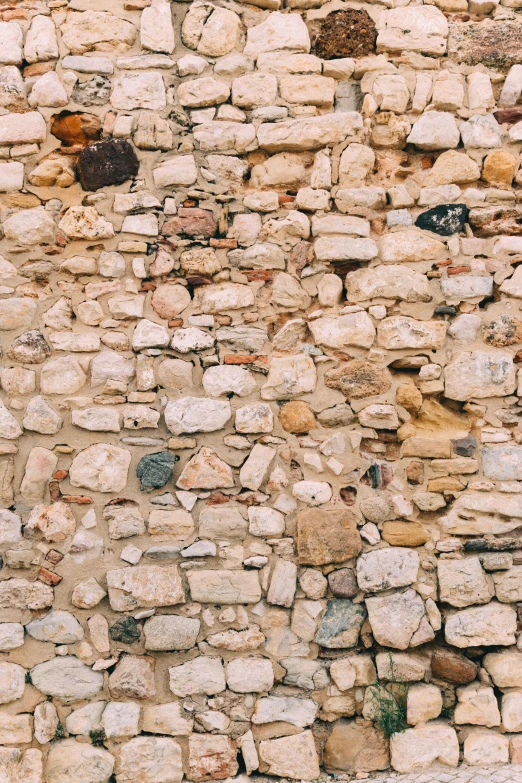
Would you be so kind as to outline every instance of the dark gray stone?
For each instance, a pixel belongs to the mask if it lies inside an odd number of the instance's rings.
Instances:
[[[166,485],[168,481],[172,478],[174,464],[180,459],[169,452],[158,452],[153,454],[145,455],[139,462],[137,468],[137,476],[141,483],[141,490],[149,492],[154,489],[158,489]]]
[[[125,644],[132,644],[140,638],[140,629],[135,620],[132,616],[128,615],[117,620],[109,629],[109,634],[112,640],[118,642]]]
[[[465,204],[442,204],[424,212],[416,218],[415,225],[422,229],[431,231],[442,236],[448,236],[462,231],[466,222],[469,210]]]
[[[362,604],[355,604],[349,599],[329,599],[328,603],[315,639],[316,643],[324,647],[335,649],[351,648],[357,645],[361,628],[367,616],[366,610]]]

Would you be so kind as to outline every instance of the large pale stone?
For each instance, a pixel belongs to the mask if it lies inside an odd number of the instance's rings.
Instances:
[[[424,6],[418,9],[402,7],[384,11],[381,16],[377,41],[377,52],[394,52],[411,51],[429,55],[442,56],[446,51],[448,31],[448,23],[440,9],[433,6]]]
[[[318,759],[313,734],[309,731],[305,731],[296,735],[261,741],[259,745],[259,756],[267,767],[268,774],[292,779],[309,781],[318,778],[320,773]]]
[[[88,51],[125,52],[135,40],[137,32],[133,24],[108,12],[87,10],[83,12],[75,12],[68,14],[65,22],[61,27],[62,40],[65,46],[74,54],[83,54]]]
[[[360,556],[357,562],[357,579],[359,588],[365,592],[378,592],[389,589],[407,586],[416,581],[419,567],[419,556],[414,550],[400,547],[390,547],[369,552]]]
[[[347,274],[346,278],[347,300],[353,302],[357,302],[369,300],[381,297],[392,299],[398,299],[408,302],[428,302],[432,298],[426,276],[409,268],[393,264],[379,267],[378,272],[375,268],[360,269]],[[313,326],[314,321],[309,325]]]
[[[0,117],[0,144],[7,145],[35,143],[40,143],[45,141],[47,131],[45,121],[42,115],[38,111],[21,114],[15,113],[7,114]]]
[[[520,688],[522,684],[522,654],[519,652],[506,651],[501,653],[489,653],[483,659],[483,665],[496,686],[503,689],[508,688]]]
[[[132,739],[120,747],[116,768],[116,783],[180,783],[183,777],[181,749],[178,743],[172,738],[140,736]]]
[[[516,386],[516,379],[512,356],[506,353],[475,350],[470,352],[463,352],[458,355],[455,360],[445,367],[445,396],[451,399],[463,401],[473,398],[499,397],[512,394]]]
[[[94,671],[74,655],[53,657],[44,663],[38,664],[31,670],[31,682],[43,694],[54,697],[64,704],[68,704],[77,701],[94,697],[103,687],[103,673]]]
[[[141,43],[144,48],[152,51],[170,54],[174,49],[175,39],[171,13],[171,4],[162,0],[154,0],[151,6],[144,8],[141,15],[140,36]]]
[[[104,443],[94,444],[79,452],[71,464],[69,476],[71,484],[76,487],[80,487],[99,492],[119,492],[125,488],[127,481],[127,476],[131,458],[131,451]]]
[[[90,744],[81,743],[71,738],[52,744],[47,761],[47,783],[74,783],[79,779],[88,783],[108,783],[114,768],[114,756],[102,747],[96,747]]]
[[[362,311],[337,317],[327,316],[310,321],[309,326],[316,344],[323,345],[327,347],[341,349],[346,346],[353,346],[365,348],[370,348],[374,341],[376,332],[372,321],[366,312]]]
[[[407,773],[429,767],[436,762],[452,767],[457,767],[459,759],[459,745],[456,730],[442,722],[431,721],[402,732],[393,734],[391,738],[391,762],[394,769],[401,773]]]
[[[355,112],[342,112],[334,114],[326,114],[321,116],[302,119],[288,120],[278,123],[264,123],[259,126],[257,134],[259,146],[269,152],[298,152],[315,149],[340,142],[348,136],[352,136],[362,129],[362,120],[361,115]],[[288,18],[295,15],[287,15]]]
[[[164,614],[149,618],[144,625],[145,645],[146,650],[189,650],[195,645],[200,626],[200,620],[169,614]]]
[[[184,433],[209,432],[222,429],[230,418],[232,414],[229,402],[203,398],[186,397],[168,403],[165,409],[165,421],[168,428],[173,435],[180,435]]]
[[[5,661],[0,662],[0,704],[6,704],[20,699],[24,693],[26,672],[24,668],[18,664]]]
[[[130,611],[139,607],[153,607],[170,606],[185,602],[185,595],[177,565],[164,566],[151,566],[145,565],[131,568],[125,568],[107,571],[107,583],[111,608],[116,611]]]
[[[489,731],[485,729],[469,732],[464,741],[464,761],[468,764],[474,766],[486,766],[494,764],[507,764],[509,760],[509,741],[507,736],[499,734],[497,731]]]
[[[495,726],[499,726],[501,721],[497,700],[493,688],[476,683],[471,684],[457,689],[458,703],[455,709],[454,719],[456,724],[468,724],[485,726],[490,727]]]
[[[446,323],[439,321],[420,321],[404,316],[392,316],[380,322],[377,331],[378,342],[381,346],[390,350],[398,350],[407,348],[424,349],[430,348],[432,349],[441,348],[444,344],[446,332]]]
[[[200,783],[208,780],[231,779],[238,772],[237,749],[229,736],[214,734],[193,734],[189,740],[189,770],[187,774],[188,779]]]
[[[221,311],[244,309],[254,305],[254,295],[252,289],[248,286],[235,283],[223,283],[216,285],[212,285],[199,287],[196,291],[193,304],[195,309],[208,314],[215,314],[223,312]]]
[[[380,257],[384,263],[412,262],[430,260],[439,260],[444,258],[447,252],[444,243],[418,231],[410,229],[404,231],[388,234],[381,239],[380,248]]]
[[[193,456],[186,464],[176,484],[181,490],[229,488],[234,486],[234,478],[231,467],[218,457],[214,451],[208,447],[203,446],[198,453]]]
[[[52,606],[54,594],[53,588],[39,581],[31,582],[25,579],[12,578],[0,582],[0,608],[5,609],[22,609],[41,610],[46,608]]]
[[[82,627],[76,618],[70,612],[52,609],[48,614],[41,618],[36,618],[25,626],[26,632],[33,638],[39,641],[52,642],[56,644],[72,644],[82,640],[84,636],[84,632]]]
[[[517,619],[515,610],[511,607],[493,601],[484,606],[469,608],[455,613],[447,619],[445,627],[445,636],[448,643],[460,648],[497,645],[502,646],[508,646],[514,644]]]
[[[308,52],[310,48],[310,39],[308,31],[303,19],[299,14],[284,14],[275,12],[268,15],[264,21],[259,24],[249,28],[247,32],[247,39],[244,54],[255,59],[262,53],[283,49],[298,52]]]
[[[461,560],[438,560],[438,573],[440,596],[440,600],[456,607],[464,607],[473,604],[485,604],[489,602],[494,594],[493,586],[484,571],[478,557],[472,557]]]
[[[522,501],[518,495],[509,495],[491,492],[487,493],[468,491],[461,494],[453,504],[448,514],[439,519],[442,528],[448,533],[454,535],[469,535],[500,534],[509,532],[522,526]]]
[[[58,227],[71,239],[77,239],[98,240],[111,238],[114,234],[114,228],[112,223],[99,214],[94,207],[71,206],[67,211],[61,220]]]
[[[282,358],[272,357],[268,377],[261,389],[261,398],[265,400],[280,400],[291,399],[295,397],[314,390],[317,380],[317,372],[313,360],[309,357],[302,354],[286,356]]]
[[[368,617],[373,634],[377,643],[387,647],[391,647],[402,650],[407,649],[414,635],[418,631],[424,616],[424,605],[419,595],[413,589],[408,589],[403,592],[397,592],[390,595],[366,598],[366,605],[368,612]]]
[[[169,668],[169,687],[174,694],[182,698],[191,695],[203,694],[208,695],[214,695],[224,691],[226,687],[225,672],[221,657],[199,656],[186,663]]]
[[[192,600],[204,603],[227,604],[242,604],[255,603],[261,599],[261,589],[257,572],[253,571],[216,570],[188,571],[187,574]]]

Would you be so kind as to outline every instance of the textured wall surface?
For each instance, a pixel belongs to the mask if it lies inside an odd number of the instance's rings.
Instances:
[[[327,770],[360,775],[390,768],[405,773],[438,762],[449,765],[522,762],[522,410],[518,363],[522,361],[522,168],[522,47],[521,0],[435,0],[432,4],[289,0],[171,3],[161,0],[23,0],[0,6],[0,556],[0,781],[12,783],[193,783],[260,774],[309,781]],[[385,693],[394,692],[405,713],[390,741],[380,730],[379,711]]]

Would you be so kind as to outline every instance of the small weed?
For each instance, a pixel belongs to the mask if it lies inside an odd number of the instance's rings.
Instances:
[[[95,730],[92,730],[88,733],[93,745],[101,745],[105,742],[106,738],[105,733],[103,729],[99,729]]]
[[[60,740],[65,738],[65,732],[61,722],[59,722],[56,729],[54,737],[55,740]]]
[[[26,671],[25,678],[25,683],[28,684],[32,684],[31,674],[30,671]]]
[[[391,652],[389,656],[390,664],[390,680],[384,683],[377,680],[370,688],[370,699],[373,709],[373,719],[377,727],[385,737],[390,738],[393,734],[404,732],[406,725],[407,689],[403,681],[395,675],[393,658]]]
[[[454,715],[454,707],[452,706],[448,706],[444,705],[441,710],[440,717],[448,720],[452,720]]]

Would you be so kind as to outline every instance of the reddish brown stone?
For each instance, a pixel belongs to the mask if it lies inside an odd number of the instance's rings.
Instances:
[[[80,145],[81,148],[99,139],[101,132],[101,123],[99,118],[91,114],[80,112],[64,111],[52,117],[50,122],[51,132],[55,137],[61,140],[66,147],[70,147],[74,145]],[[61,152],[66,151],[62,148]]]
[[[514,107],[500,109],[492,113],[500,125],[501,124],[506,123],[509,124],[513,124],[519,122],[522,118],[522,106],[516,106]]]
[[[52,572],[45,567],[41,567],[38,572],[37,578],[44,583],[51,586],[57,586],[62,580],[64,578]]]
[[[91,504],[94,502],[92,498],[88,496],[62,495],[61,500],[62,502],[72,504],[78,504],[82,505]]]
[[[464,273],[468,273],[472,270],[469,266],[465,265],[459,265],[461,266],[449,267],[447,271],[448,275],[449,276],[453,276],[458,275]]]
[[[250,355],[233,354],[229,355],[224,355],[224,364],[232,365],[247,364],[252,364],[256,362],[261,362],[266,364],[268,360],[267,356],[263,355]]]
[[[110,140],[98,142],[85,147],[79,157],[77,170],[79,180],[84,190],[93,191],[108,186],[121,184],[137,175],[139,167],[139,161],[133,148],[127,140],[121,139],[110,139]]]
[[[201,236],[209,238],[213,236],[216,232],[217,225],[211,211],[198,208],[190,208],[180,207],[176,216],[165,222],[162,229],[162,233],[166,235],[185,234],[191,236]]]
[[[424,464],[420,461],[411,461],[407,466],[405,471],[408,482],[415,485],[422,484],[424,480]]]
[[[236,239],[230,239],[224,238],[220,239],[216,238],[210,238],[210,246],[215,248],[236,249],[238,244]]]
[[[433,677],[452,683],[465,684],[472,682],[478,674],[479,667],[466,657],[461,654],[446,648],[436,648],[433,653],[431,662],[431,666]]]
[[[63,559],[64,555],[59,552],[55,550],[50,550],[47,554],[45,559],[53,565],[57,565]]]
[[[64,470],[58,470],[53,474],[52,478],[59,481],[64,479],[68,476],[68,471]]]
[[[328,576],[328,580],[329,586],[334,596],[338,598],[352,598],[356,596],[358,592],[358,586],[356,576],[354,570],[350,568],[342,568],[331,572]]]
[[[275,275],[275,270],[245,270],[241,272],[247,277],[248,282],[261,281],[265,281],[272,280]]]
[[[183,325],[183,319],[181,318],[176,318],[168,321],[168,326],[173,328],[180,327]]]

